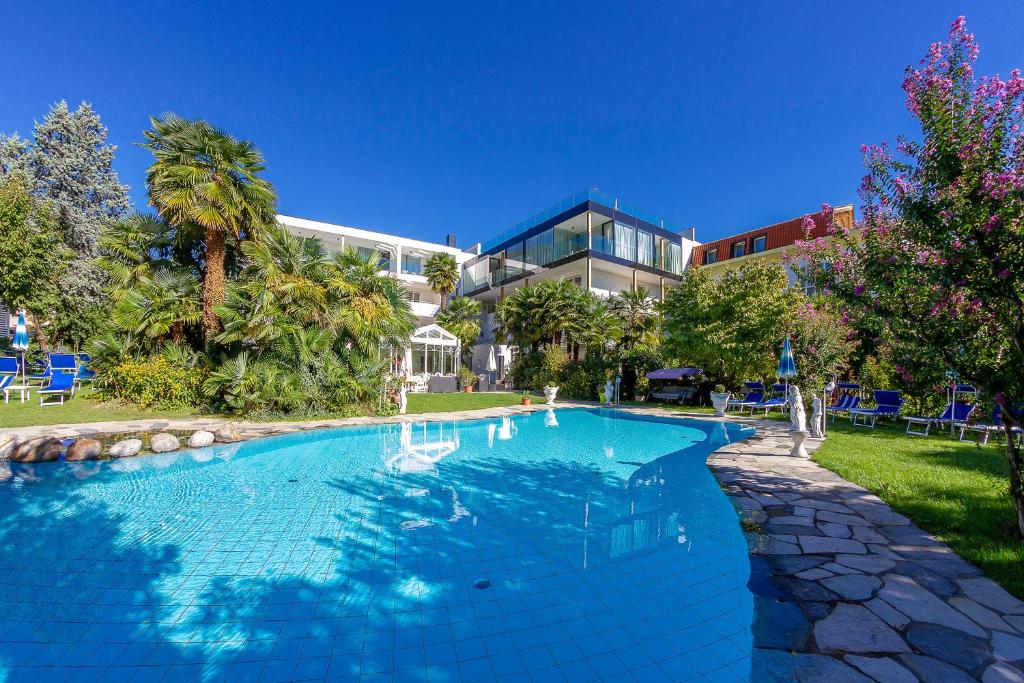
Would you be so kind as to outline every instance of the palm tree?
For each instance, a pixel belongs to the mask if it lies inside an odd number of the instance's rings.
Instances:
[[[339,298],[333,314],[335,323],[341,333],[364,353],[374,359],[380,358],[381,347],[399,348],[408,341],[414,328],[415,320],[403,285],[394,278],[381,274],[375,258],[363,258],[353,249],[347,248],[336,253],[333,261],[328,265],[327,286]]]
[[[634,351],[645,345],[649,347],[656,345],[658,341],[659,318],[655,302],[646,288],[640,287],[635,290],[625,290],[609,298],[609,307],[619,321],[622,333],[618,343],[618,349],[622,366],[622,392],[624,396],[631,397],[635,395],[639,369]]]
[[[473,344],[479,336],[481,330],[479,319],[481,304],[477,300],[465,297],[456,297],[451,302],[447,309],[438,313],[435,319],[439,325],[458,337],[461,341],[464,359],[471,356]]]
[[[155,159],[147,170],[146,179],[150,202],[162,216],[177,227],[196,225],[202,229],[204,237],[203,280],[203,327],[208,340],[220,329],[220,322],[216,309],[225,299],[225,251],[227,238],[253,237],[274,220],[276,196],[270,183],[258,175],[265,170],[263,156],[251,142],[238,139],[202,120],[187,120],[172,113],[151,120],[152,129],[144,133],[146,141],[142,146],[152,152]]]
[[[429,285],[433,291],[441,296],[441,309],[445,310],[447,306],[447,296],[455,291],[460,277],[459,267],[454,256],[447,253],[439,252],[430,257],[426,262],[423,271]]]
[[[111,312],[112,320],[117,328],[142,337],[159,340],[168,336],[176,345],[185,342],[185,329],[196,324],[200,321],[199,283],[192,274],[175,269],[160,269],[136,282],[131,288],[119,291]]]

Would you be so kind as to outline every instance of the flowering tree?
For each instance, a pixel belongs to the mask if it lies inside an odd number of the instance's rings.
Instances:
[[[952,373],[990,394],[1000,408],[1007,438],[1010,486],[1020,533],[1024,535],[1024,463],[1010,431],[1020,423],[1015,407],[1024,401],[1024,137],[1020,131],[1024,114],[1024,80],[1016,69],[1006,81],[997,76],[976,77],[972,69],[979,49],[962,16],[952,26],[947,42],[933,44],[919,66],[908,68],[903,85],[908,110],[921,124],[920,139],[899,139],[894,153],[886,144],[862,147],[867,171],[860,189],[864,204],[861,222],[854,231],[834,229],[833,240],[806,241],[801,255],[811,279],[844,301],[860,327],[876,331],[911,353],[895,360],[908,375],[934,367],[937,358]]]

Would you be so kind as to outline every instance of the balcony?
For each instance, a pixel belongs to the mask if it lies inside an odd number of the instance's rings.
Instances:
[[[418,317],[426,317],[433,318],[437,313],[439,309],[439,304],[428,302],[410,301],[411,312]]]

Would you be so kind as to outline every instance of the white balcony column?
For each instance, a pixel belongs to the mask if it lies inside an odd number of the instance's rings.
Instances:
[[[394,255],[395,261],[393,271],[396,275],[401,273],[401,263],[402,259],[401,250],[401,244],[394,244]]]

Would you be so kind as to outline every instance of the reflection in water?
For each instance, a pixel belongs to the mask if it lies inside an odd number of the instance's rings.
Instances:
[[[436,471],[436,464],[459,449],[460,444],[457,423],[429,422],[424,421],[420,423],[401,423],[398,445],[386,444],[384,456],[386,470],[394,474],[432,472]],[[392,435],[385,431],[385,441]]]
[[[470,422],[420,422],[304,433],[174,454],[84,464],[0,465],[0,569],[7,578],[0,600],[0,669],[16,680],[37,678],[36,662],[47,660],[70,676],[86,665],[116,680],[126,680],[144,653],[153,678],[207,680],[326,678],[325,670],[352,680],[379,674],[394,680],[460,680],[462,655],[490,667],[512,663],[535,680],[568,679],[550,657],[573,652],[573,680],[600,678],[608,661],[651,671],[673,664],[659,680],[687,680],[726,666],[745,681],[753,603],[746,586],[750,566],[734,512],[705,466],[707,452],[735,436],[719,424],[635,419],[607,411],[549,410],[510,418]]]

